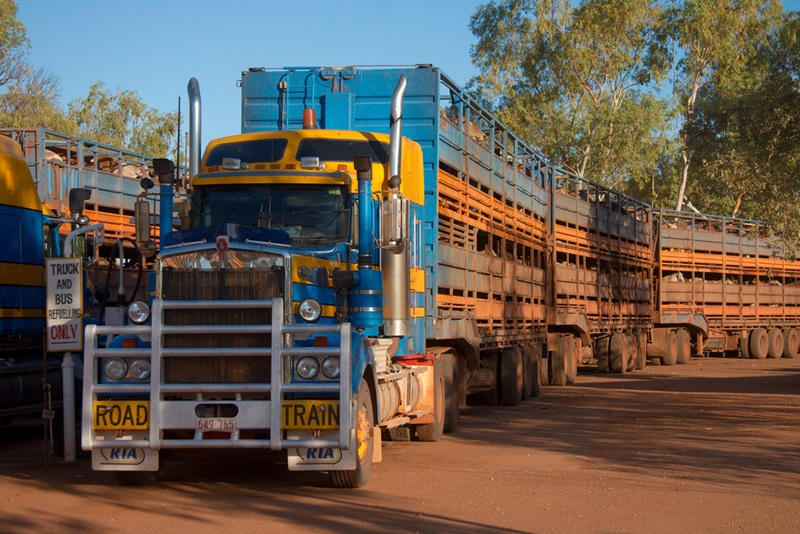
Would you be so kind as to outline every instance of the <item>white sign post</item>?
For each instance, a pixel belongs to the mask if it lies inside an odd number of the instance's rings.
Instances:
[[[51,352],[82,351],[82,315],[83,311],[82,294],[82,263],[80,258],[47,259],[47,350]]]
[[[47,301],[47,350],[51,352],[64,352],[62,367],[64,424],[64,458],[68,463],[76,460],[75,434],[75,421],[74,362],[71,351],[81,351],[83,338],[83,321],[82,262],[81,258],[46,259]]]

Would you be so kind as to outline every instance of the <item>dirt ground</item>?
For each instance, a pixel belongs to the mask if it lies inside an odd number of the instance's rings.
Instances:
[[[582,370],[575,386],[544,388],[544,395],[515,407],[477,406],[463,412],[459,430],[437,443],[384,443],[384,461],[374,467],[370,484],[361,490],[335,490],[321,473],[288,473],[281,455],[272,454],[232,458],[169,457],[159,484],[146,487],[118,487],[108,473],[92,472],[87,452],[71,465],[58,460],[46,468],[41,421],[33,418],[0,428],[0,531],[5,532],[222,532],[682,532],[800,532],[800,359],[760,361],[712,358],[673,367],[650,367],[621,377]]]

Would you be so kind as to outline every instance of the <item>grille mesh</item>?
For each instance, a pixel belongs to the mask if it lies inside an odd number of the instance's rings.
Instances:
[[[164,270],[162,280],[162,295],[165,300],[189,301],[194,300],[268,300],[282,295],[283,270],[274,268],[240,270],[193,271]],[[194,356],[166,358],[164,364],[164,383],[270,383],[270,356],[220,356]],[[260,308],[254,309],[243,308],[239,309],[206,309],[164,310],[163,325],[269,325],[271,316],[270,309]],[[261,348],[268,349],[271,345],[270,334],[224,334],[211,333],[196,335],[164,334],[163,343],[165,348],[220,348],[220,355],[228,348]]]

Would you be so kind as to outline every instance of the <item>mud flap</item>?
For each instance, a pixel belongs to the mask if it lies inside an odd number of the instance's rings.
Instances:
[[[158,471],[160,467],[158,450],[134,447],[124,447],[120,442],[120,446],[97,449],[92,449],[92,470],[103,471]]]
[[[349,450],[328,447],[316,448],[291,448],[287,450],[288,470],[293,471],[316,471],[349,470],[355,469],[357,460],[357,449],[355,445],[355,435],[353,431],[350,438],[351,444]],[[382,457],[381,428],[373,427],[373,463],[381,462]],[[289,439],[313,439],[313,431],[293,431]],[[338,430],[333,431],[322,431],[318,439],[334,439],[338,434]]]

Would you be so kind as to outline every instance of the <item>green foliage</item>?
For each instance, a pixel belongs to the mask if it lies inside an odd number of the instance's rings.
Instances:
[[[501,119],[519,136],[542,150],[549,158],[581,176],[624,190],[646,191],[669,140],[664,134],[670,115],[669,106],[656,95],[655,89],[668,73],[670,55],[664,30],[666,12],[658,2],[635,0],[586,0],[575,8],[565,0],[506,0],[491,2],[479,8],[471,19],[471,29],[479,40],[472,50],[473,60],[481,72],[474,84],[477,89],[495,100]]]
[[[0,0],[0,88],[20,78],[27,70],[25,60],[29,46],[26,30],[17,17],[17,7],[14,0]]]
[[[167,156],[178,125],[176,113],[161,113],[145,105],[135,91],[118,89],[116,93],[109,92],[101,81],[91,86],[87,97],[70,101],[68,117],[76,123],[80,135],[98,142],[115,146],[124,147],[135,152],[155,157],[163,157]]]
[[[13,128],[43,127],[64,133],[85,137],[93,141],[123,148],[148,156],[161,157],[169,155],[177,127],[177,113],[161,113],[145,105],[135,92],[118,90],[112,95],[100,81],[92,86],[87,97],[70,102],[66,112],[59,104],[59,78],[43,69],[36,70],[27,63],[27,55],[30,45],[25,28],[17,18],[17,6],[14,0],[0,0],[0,127]]]
[[[686,140],[699,164],[696,174],[697,178],[688,189],[690,196],[708,211],[774,222],[780,232],[789,239],[798,234],[800,216],[800,95],[798,91],[798,75],[800,68],[800,16],[791,12],[778,20],[764,42],[755,48],[743,70],[747,81],[739,84],[720,83],[707,85],[699,94],[695,113],[685,129]]]

